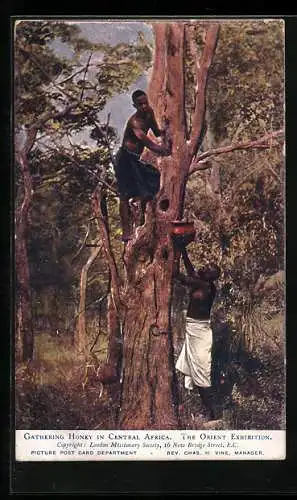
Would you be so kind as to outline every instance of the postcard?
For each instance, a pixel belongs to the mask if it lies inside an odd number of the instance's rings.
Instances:
[[[286,460],[286,437],[285,222],[285,25],[283,19],[257,18],[105,19],[15,18],[13,28],[15,211],[15,458],[17,462],[44,461],[125,461]]]

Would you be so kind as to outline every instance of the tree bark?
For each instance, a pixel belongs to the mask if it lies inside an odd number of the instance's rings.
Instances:
[[[121,386],[122,368],[122,339],[120,321],[116,310],[114,306],[114,302],[110,294],[108,297],[107,310],[108,350],[106,364],[99,368],[99,380],[107,386],[110,397],[113,402],[113,406],[115,413],[115,421],[118,417],[118,412],[120,405]]]
[[[30,147],[31,141],[35,139],[28,136],[26,145],[17,155],[17,160],[22,172],[23,188],[23,199],[16,211],[15,224],[15,257],[16,281],[16,361],[30,361],[33,357],[34,341],[33,337],[32,316],[32,309],[29,266],[27,244],[28,218],[32,201],[32,181],[30,173],[27,154]]]
[[[172,296],[171,319],[172,328],[173,346],[174,358],[176,359],[181,350],[185,337],[186,316],[186,312],[188,307],[189,300],[188,291],[186,287],[181,284],[177,282],[173,284]]]
[[[78,352],[86,354],[87,350],[87,343],[86,320],[86,293],[88,272],[92,264],[95,260],[99,254],[102,247],[98,245],[98,247],[93,248],[91,254],[88,259],[86,263],[83,267],[81,272],[80,287],[79,313],[77,326],[75,331],[74,340],[74,346]]]
[[[121,326],[121,313],[123,306],[120,296],[120,287],[121,283],[119,277],[118,271],[111,247],[110,238],[110,231],[108,221],[107,199],[102,193],[102,189],[96,189],[93,195],[93,208],[99,231],[99,234],[103,243],[109,268],[109,291],[107,309],[107,321],[108,343],[107,356],[106,363],[100,367],[98,376],[101,382],[105,384],[111,384],[110,392],[114,402],[119,398],[121,371],[122,349]]]

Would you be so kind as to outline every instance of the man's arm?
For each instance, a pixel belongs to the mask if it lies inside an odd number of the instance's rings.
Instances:
[[[196,290],[200,290],[205,293],[208,293],[209,291],[207,282],[195,277],[187,276],[181,273],[179,273],[174,276],[176,280],[177,280],[182,284],[186,286],[188,286],[192,289]]]
[[[160,129],[157,123],[154,112],[152,108],[150,108],[151,115],[150,126],[151,129],[156,137],[164,137],[165,135],[165,131]]]
[[[163,155],[165,156],[170,155],[171,152],[170,149],[162,145],[157,144],[154,142],[146,135],[137,121],[138,120],[132,120],[131,125],[133,132],[138,139],[149,149],[155,153],[159,155]]]
[[[173,266],[173,278],[180,282],[182,284],[196,289],[207,290],[207,286],[206,282],[202,280],[195,275],[195,271],[187,255],[185,247],[181,249],[175,250],[175,254]],[[180,273],[179,266],[180,255],[182,252],[185,263],[188,267],[187,271],[189,275],[188,276],[182,273]]]
[[[195,272],[195,269],[190,260],[188,256],[187,251],[185,246],[183,246],[181,250],[182,255],[184,263],[188,276],[194,276]]]

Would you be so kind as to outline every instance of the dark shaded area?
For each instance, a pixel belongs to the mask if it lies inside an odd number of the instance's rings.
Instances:
[[[196,493],[201,492],[205,494],[226,493],[244,493],[249,494],[283,492],[289,494],[295,493],[295,468],[292,463],[288,465],[284,462],[273,462],[250,463],[248,468],[250,473],[246,474],[246,463],[232,462],[232,473],[230,478],[230,463],[224,462],[203,462],[188,462],[170,463],[159,462],[149,463],[138,462],[96,463],[55,463],[39,464],[33,463],[15,464],[14,471],[14,489],[20,493],[25,492],[74,493],[99,494],[111,495],[117,492],[123,495],[150,494],[158,495],[163,494]],[[197,472],[199,476],[199,484],[197,484]]]
[[[162,211],[167,211],[169,207],[169,201],[168,199],[164,199],[160,201],[159,206]]]

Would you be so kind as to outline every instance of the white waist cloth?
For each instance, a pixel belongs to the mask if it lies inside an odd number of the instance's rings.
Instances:
[[[202,387],[207,387],[211,386],[211,356],[213,337],[209,320],[198,320],[187,317],[186,320],[186,328],[185,341],[180,354],[176,363],[176,369],[185,374],[185,387],[188,389],[193,389],[194,385]]]

